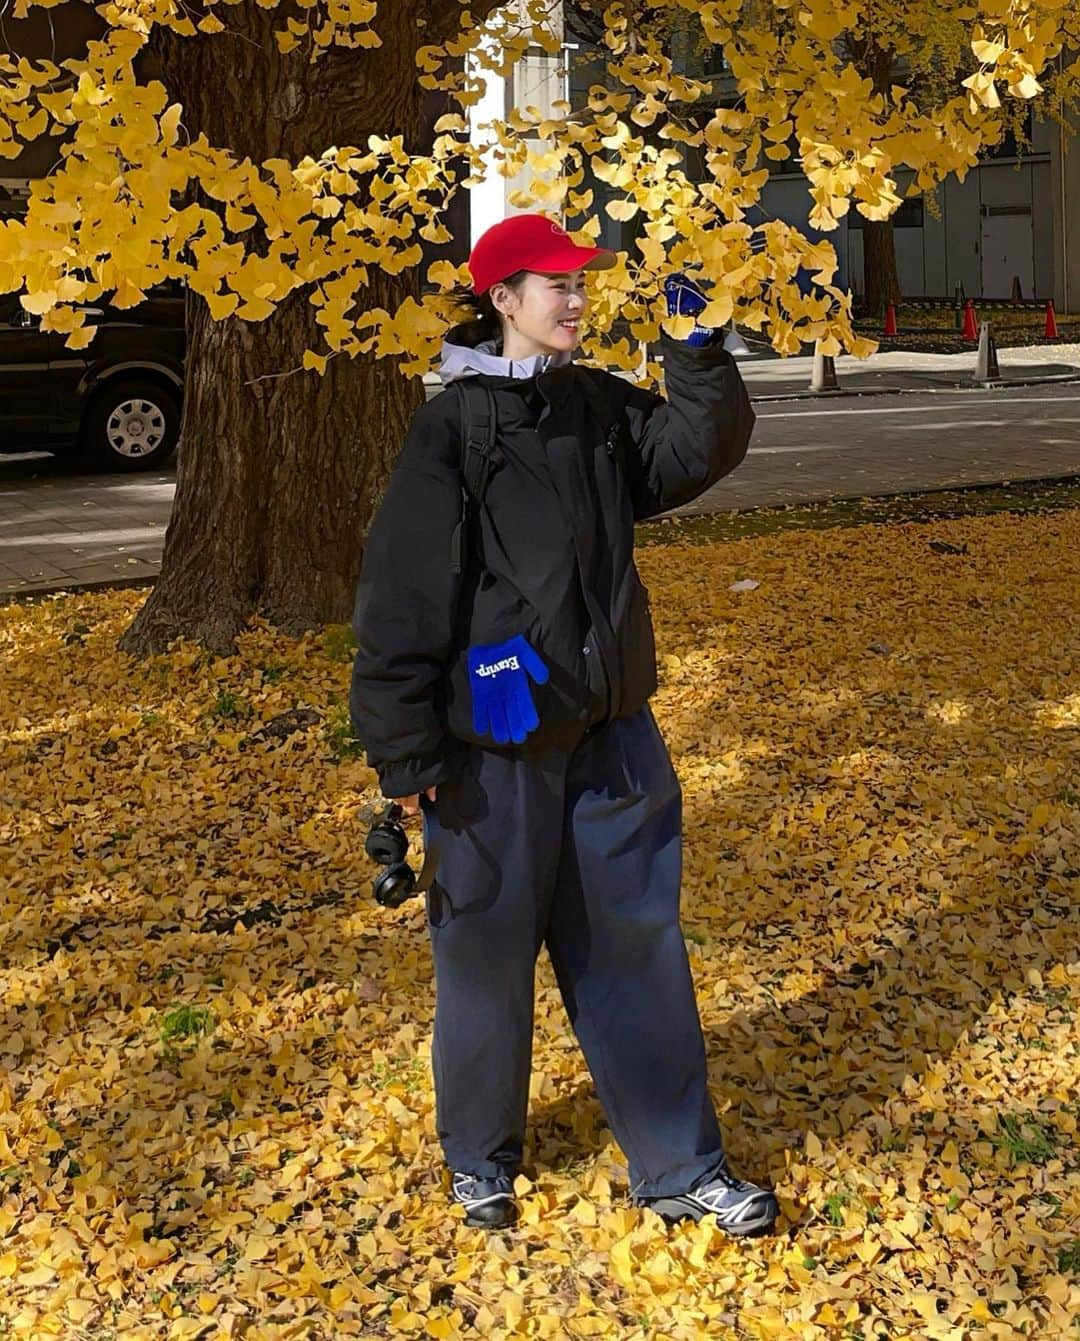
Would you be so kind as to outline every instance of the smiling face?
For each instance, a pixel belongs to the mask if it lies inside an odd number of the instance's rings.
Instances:
[[[574,350],[580,340],[580,326],[588,306],[584,270],[577,270],[566,274],[545,274],[530,272],[514,287],[499,282],[491,288],[491,298],[503,321],[503,357],[516,360]]]

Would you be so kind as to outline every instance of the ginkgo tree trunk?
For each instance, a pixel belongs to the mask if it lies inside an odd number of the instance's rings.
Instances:
[[[205,300],[190,292],[187,307],[187,372],[176,498],[166,538],[160,578],[120,645],[133,653],[158,652],[179,635],[213,648],[226,651],[254,611],[292,634],[349,617],[362,555],[362,537],[423,388],[418,378],[403,378],[392,362],[369,353],[331,359],[321,379],[303,369],[304,353],[320,343],[321,333],[307,291],[290,294],[266,320],[256,323],[233,316],[215,322]],[[152,42],[171,98],[182,104],[184,129],[259,163],[279,157],[296,163],[313,149],[366,142],[368,135],[400,134],[414,146],[421,116],[415,65],[418,3],[397,0],[380,14],[378,59],[367,52],[333,48],[317,61],[302,61],[278,49],[272,16],[254,4],[228,13],[233,39],[192,38],[159,29]],[[375,267],[359,303],[394,311],[408,296],[418,297],[419,268],[383,275]]]
[[[884,219],[861,219],[863,250],[863,302],[867,314],[873,317],[883,316],[889,304],[899,304],[901,295],[893,220],[891,216]],[[888,97],[893,84],[901,82],[896,54],[877,32],[870,31],[862,35],[861,40],[849,41],[849,54],[855,66],[870,83],[874,94],[884,99]],[[905,69],[906,83],[919,68],[919,61],[909,60]],[[929,43],[923,43],[922,52],[931,61],[936,54]]]

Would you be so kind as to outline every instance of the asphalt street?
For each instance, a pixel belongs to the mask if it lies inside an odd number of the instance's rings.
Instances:
[[[683,515],[922,491],[967,485],[1080,475],[1080,382],[1035,386],[758,402],[757,423],[749,455],[739,469],[681,511]],[[157,570],[176,481],[173,471],[126,476],[77,475],[49,457],[0,457],[0,593],[55,590],[83,585],[152,579]]]
[[[963,485],[1056,477],[1080,473],[1080,382],[1034,387],[907,394],[903,396],[822,399],[764,403],[756,406],[757,422],[748,457],[738,470],[679,512],[690,516],[713,511],[921,491]]]

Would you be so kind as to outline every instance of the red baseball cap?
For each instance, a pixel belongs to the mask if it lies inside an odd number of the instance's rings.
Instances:
[[[487,229],[473,247],[468,263],[475,293],[481,295],[496,283],[521,270],[555,274],[568,273],[578,269],[607,269],[616,263],[616,254],[608,249],[580,245],[574,241],[560,223],[542,214],[526,213],[509,217]]]

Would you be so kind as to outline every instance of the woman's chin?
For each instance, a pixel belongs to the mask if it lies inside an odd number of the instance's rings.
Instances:
[[[553,352],[565,352],[574,350],[580,342],[580,332],[561,329],[553,335],[552,346]]]

